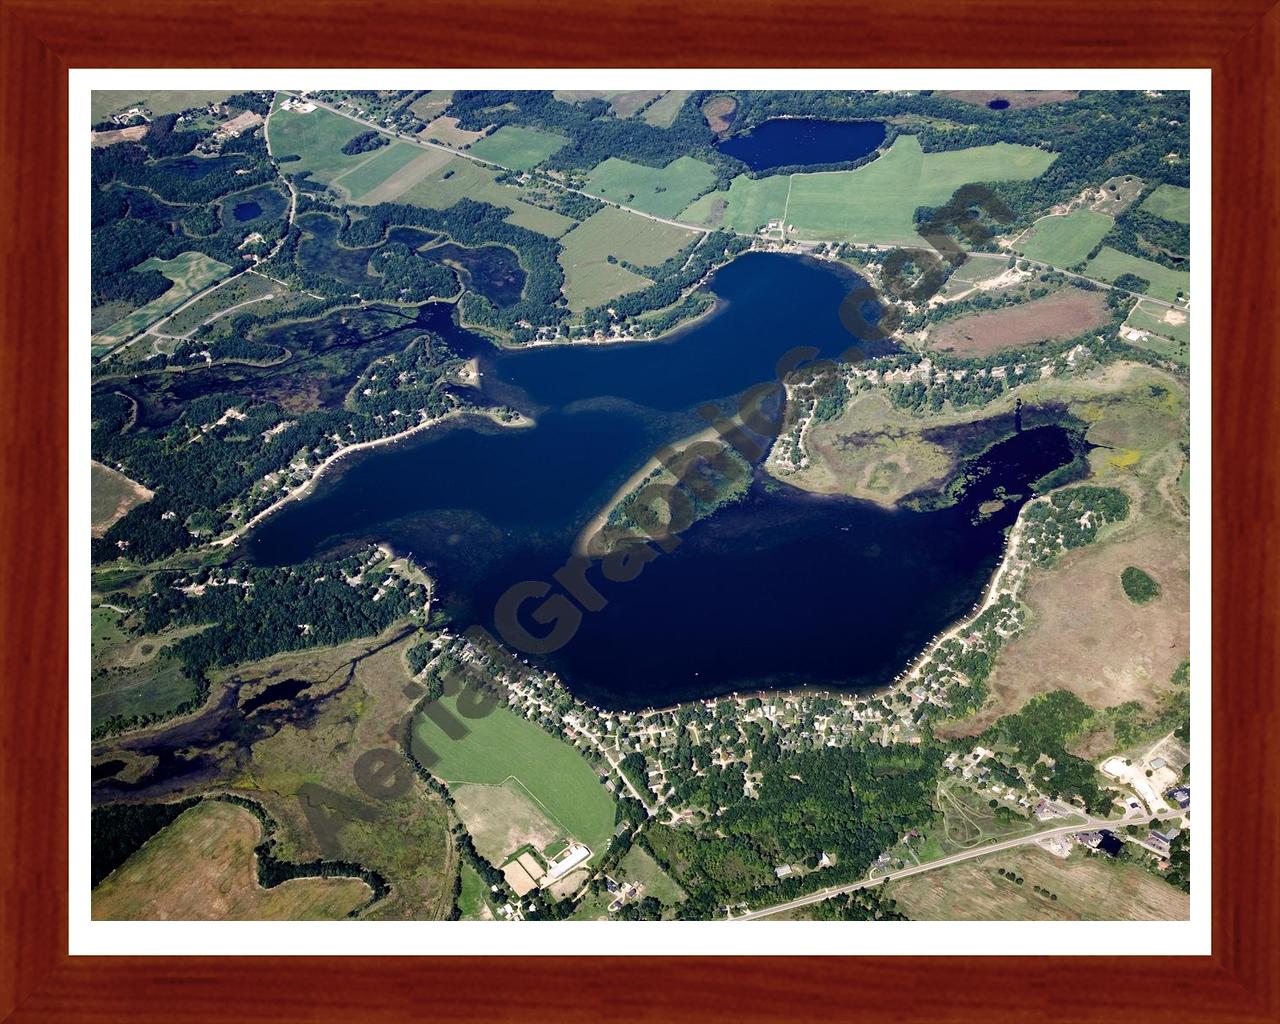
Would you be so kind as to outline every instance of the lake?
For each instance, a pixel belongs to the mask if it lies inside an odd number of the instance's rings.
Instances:
[[[743,161],[754,171],[763,171],[783,166],[834,164],[852,161],[874,152],[885,138],[885,125],[877,121],[836,121],[806,118],[774,118],[761,123],[747,132],[733,135],[716,144],[720,152]]]
[[[579,530],[657,449],[707,426],[699,407],[731,408],[746,389],[775,379],[778,358],[798,344],[828,358],[843,353],[855,340],[841,323],[840,305],[861,280],[841,266],[802,257],[752,252],[719,270],[712,280],[717,310],[661,342],[500,350],[455,325],[444,304],[428,304],[418,316],[462,355],[477,357],[483,377],[480,404],[509,404],[537,419],[536,427],[510,430],[476,419],[460,420],[403,442],[351,457],[341,475],[326,477],[311,496],[283,508],[245,539],[245,552],[261,564],[289,564],[374,541],[386,542],[430,569],[459,628],[478,621],[491,629],[495,602],[513,583],[549,579],[569,555]],[[988,449],[958,505],[928,513],[884,509],[862,501],[806,494],[759,474],[746,497],[689,528],[675,552],[662,555],[626,585],[596,581],[608,604],[587,616],[570,643],[546,659],[576,695],[603,706],[638,709],[750,688],[808,685],[863,691],[886,682],[932,636],[977,602],[998,561],[1021,497],[984,520],[975,511],[999,487],[1025,498],[1030,482],[1075,457],[1069,432],[1053,424],[1016,433],[1009,413],[1005,440]]]

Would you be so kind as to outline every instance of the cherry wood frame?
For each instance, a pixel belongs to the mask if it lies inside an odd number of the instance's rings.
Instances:
[[[0,1019],[15,1021],[389,1021],[423,1017],[444,1020],[690,1020],[1097,1021],[1138,1016],[1172,1022],[1280,1020],[1277,864],[1277,679],[1277,447],[1277,230],[1280,9],[1269,0],[988,0],[801,0],[701,6],[664,0],[492,0],[486,3],[268,1],[0,0],[0,216],[4,269],[0,284],[0,444]],[[476,66],[1203,67],[1213,68],[1214,300],[1213,718],[1215,798],[1213,954],[1194,958],[814,958],[810,959],[636,958],[93,958],[67,955],[67,86],[70,67]]]

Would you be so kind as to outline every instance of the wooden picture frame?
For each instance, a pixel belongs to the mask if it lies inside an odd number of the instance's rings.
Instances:
[[[1280,179],[1280,7],[1261,2],[1085,4],[919,0],[862,5],[805,0],[783,6],[748,0],[729,7],[496,1],[482,4],[195,3],[0,0],[3,77],[0,207],[4,241],[0,527],[0,857],[0,1019],[9,1021],[398,1020],[724,1020],[1077,1021],[1141,1015],[1172,1021],[1280,1021],[1280,891],[1277,887],[1277,680],[1279,546],[1274,537],[1280,461],[1276,447],[1280,361],[1275,341]],[[480,64],[493,66],[1204,67],[1212,69],[1214,318],[1213,693],[1213,955],[1121,958],[869,957],[760,961],[740,958],[212,958],[74,957],[67,955],[67,735],[68,69],[78,67],[442,67]]]

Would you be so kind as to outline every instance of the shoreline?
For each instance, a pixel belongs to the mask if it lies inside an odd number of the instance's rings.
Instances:
[[[494,409],[461,408],[452,410],[438,417],[425,421],[399,433],[350,445],[337,450],[320,463],[310,477],[296,488],[288,492],[271,505],[257,513],[247,521],[227,535],[208,542],[208,547],[223,548],[232,545],[242,536],[287,504],[307,496],[334,465],[350,454],[389,445],[409,438],[449,420],[473,415],[488,419],[496,425],[511,429],[525,429],[536,425],[536,421],[519,412],[515,421],[501,420]]]

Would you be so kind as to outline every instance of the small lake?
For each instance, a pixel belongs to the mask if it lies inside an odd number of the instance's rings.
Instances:
[[[479,358],[484,404],[509,404],[537,419],[536,427],[516,430],[468,419],[352,458],[340,475],[327,477],[310,497],[281,509],[246,539],[244,551],[259,564],[290,564],[375,541],[387,542],[429,568],[459,629],[476,621],[492,629],[495,601],[521,580],[549,580],[566,559],[581,528],[658,448],[704,428],[703,404],[728,409],[747,388],[775,379],[775,363],[794,345],[812,346],[822,357],[838,356],[854,342],[838,315],[841,304],[861,279],[841,266],[801,257],[753,252],[722,268],[712,279],[717,311],[661,342],[500,350],[454,324],[444,304],[428,304],[419,315],[461,355]],[[760,687],[807,685],[859,690],[882,684],[936,633],[977,602],[1001,555],[1005,535],[1034,480],[1075,456],[1069,432],[1053,424],[1016,433],[1009,413],[1006,440],[987,450],[961,503],[930,513],[889,510],[851,499],[809,495],[758,474],[747,496],[687,530],[680,545],[626,585],[598,582],[608,601],[603,610],[588,615],[570,643],[547,660],[579,697],[613,708],[640,708]],[[999,487],[1016,496],[986,519],[975,511]]]
[[[754,171],[763,171],[783,166],[820,165],[853,161],[874,152],[885,138],[885,125],[878,121],[838,121],[804,118],[775,118],[763,122],[747,132],[733,135],[716,144],[720,152],[743,161]]]

